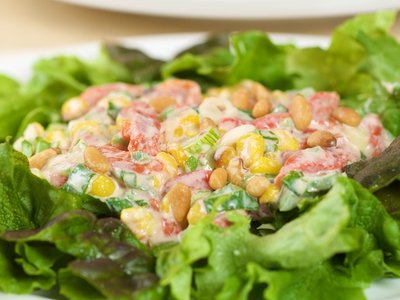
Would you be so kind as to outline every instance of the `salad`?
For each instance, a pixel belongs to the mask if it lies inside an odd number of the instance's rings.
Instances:
[[[396,58],[400,55],[400,44],[388,33],[396,13],[383,12],[355,17],[336,29],[329,48],[297,48],[292,45],[276,45],[263,33],[257,31],[213,36],[205,42],[185,50],[168,62],[154,59],[137,50],[111,44],[105,45],[99,58],[90,62],[73,57],[57,57],[39,61],[29,82],[21,84],[6,76],[0,78],[0,153],[0,290],[9,293],[31,293],[36,290],[49,290],[72,299],[366,299],[363,290],[379,277],[400,277],[400,137],[400,67]]]

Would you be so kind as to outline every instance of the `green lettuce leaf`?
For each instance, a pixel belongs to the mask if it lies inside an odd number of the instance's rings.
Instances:
[[[2,163],[0,170],[0,233],[7,230],[13,230],[37,228],[45,224],[56,216],[64,212],[82,208],[92,211],[99,214],[108,214],[109,211],[106,205],[98,200],[86,195],[76,195],[68,193],[61,189],[57,189],[53,187],[45,180],[39,178],[31,173],[26,157],[22,154],[13,150],[9,143],[4,143],[0,145],[0,160]]]
[[[331,190],[320,202],[296,219],[286,224],[275,233],[262,237],[255,236],[250,233],[248,219],[234,213],[226,214],[232,225],[226,228],[221,228],[214,224],[211,217],[192,227],[186,232],[181,244],[168,249],[161,250],[158,254],[157,271],[161,278],[161,285],[170,286],[172,296],[178,299],[247,299],[254,295],[264,295],[264,299],[319,299],[324,288],[333,293],[324,293],[324,299],[337,299],[338,294],[332,290],[343,291],[341,299],[364,299],[362,289],[368,286],[374,279],[393,273],[393,269],[387,265],[393,260],[400,261],[400,227],[388,214],[383,206],[372,194],[355,182],[345,177],[339,177]]]

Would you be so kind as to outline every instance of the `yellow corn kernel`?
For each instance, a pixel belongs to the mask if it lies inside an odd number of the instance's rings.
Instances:
[[[130,230],[140,239],[145,239],[152,235],[156,229],[156,223],[155,219],[153,215],[149,209],[144,207],[133,207],[131,208],[123,209],[120,217],[122,222],[127,225]]]
[[[191,125],[198,126],[199,126],[200,122],[200,118],[198,114],[190,114],[185,116],[180,119],[180,123],[185,126]]]
[[[93,180],[91,184],[89,193],[94,196],[101,197],[106,197],[111,196],[114,192],[116,188],[116,186],[114,182],[109,176],[103,175],[96,175]]]
[[[170,202],[169,197],[163,197],[161,201],[161,211],[165,213],[169,213],[170,211],[171,205],[170,207]]]
[[[24,131],[23,135],[25,139],[29,141],[33,141],[35,138],[40,137],[44,134],[45,131],[43,127],[40,123],[36,122],[33,122],[28,125]]]
[[[52,130],[46,133],[45,137],[44,135],[44,140],[49,143],[59,143],[63,142],[66,138],[65,132],[62,130],[56,129],[58,130]]]
[[[173,144],[169,145],[167,150],[169,154],[171,154],[175,159],[179,166],[184,166],[187,159],[187,156],[182,146],[178,144]]]
[[[164,171],[165,171],[172,177],[176,176],[178,172],[178,164],[174,157],[170,154],[166,152],[161,152],[156,155],[156,158],[162,162],[164,166],[163,165]]]
[[[280,192],[280,189],[276,185],[270,184],[267,189],[264,193],[259,199],[259,202],[262,203],[270,203],[276,201]]]
[[[83,121],[79,121],[72,123],[71,123],[70,134],[73,139],[75,136],[80,130],[91,131],[95,132],[99,130],[99,124],[97,121],[89,120],[81,120]]]
[[[278,174],[282,166],[280,162],[276,157],[275,155],[271,153],[267,153],[267,155],[259,158],[250,166],[250,169],[251,173],[256,174],[258,173],[275,175]]]
[[[120,128],[118,129],[122,128],[123,123],[126,121],[128,121],[128,119],[124,117],[120,114],[118,114],[116,118],[116,122],[115,120],[117,128]]]
[[[110,134],[112,135],[116,134],[120,131],[118,127],[115,125],[110,125],[108,128]]]
[[[278,148],[279,151],[297,151],[299,148],[299,143],[288,131],[281,129],[276,129],[278,130],[273,130],[273,131],[279,139]]]
[[[189,137],[193,137],[197,135],[198,133],[198,131],[194,130],[186,130],[185,133],[186,136]]]
[[[192,225],[198,222],[207,215],[207,214],[201,202],[202,201],[196,201],[192,207],[191,207],[187,216],[188,223]]]
[[[183,133],[183,128],[180,126],[179,126],[175,128],[174,131],[174,136],[177,137],[182,137]]]
[[[67,121],[78,118],[85,114],[89,109],[88,104],[82,99],[78,97],[75,97],[70,99],[65,102],[64,103],[61,109],[61,113],[63,120]]]
[[[265,145],[264,144],[264,140],[262,136],[256,133],[248,133],[241,137],[236,143],[236,150],[238,155],[242,158],[244,163],[247,168],[254,163],[258,159],[263,156],[264,152]]]

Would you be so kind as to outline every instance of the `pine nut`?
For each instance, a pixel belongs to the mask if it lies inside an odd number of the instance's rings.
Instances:
[[[289,111],[292,118],[295,126],[297,129],[302,131],[308,128],[312,120],[313,115],[312,114],[312,109],[310,105],[306,99],[302,95],[298,94],[294,98],[290,106]]]
[[[327,131],[314,131],[307,139],[307,145],[310,147],[318,147],[316,146],[325,147],[332,147],[336,146],[337,141],[334,135],[331,133]]]
[[[252,114],[254,118],[258,118],[263,116],[267,114],[271,111],[272,104],[271,104],[270,100],[266,99],[261,99],[263,100],[259,100],[254,106],[252,110]]]
[[[216,168],[212,173],[209,179],[209,184],[212,189],[215,190],[219,189],[225,186],[227,182],[228,176],[228,174],[226,170],[222,168]]]
[[[217,167],[227,167],[229,163],[233,158],[237,156],[236,154],[236,150],[232,147],[226,147],[220,155],[216,158],[215,162]]]
[[[250,110],[251,108],[251,102],[252,92],[247,89],[244,87],[240,86],[234,89],[232,96],[232,104],[236,107],[243,110]]]
[[[54,157],[58,154],[56,150],[51,148],[49,148],[38,153],[29,158],[29,164],[31,168],[33,168],[42,169],[48,161],[49,160]]]
[[[157,97],[159,98],[154,98],[149,101],[149,105],[158,113],[160,113],[166,109],[168,107],[176,104],[176,100],[174,98],[168,97]]]
[[[338,107],[332,112],[332,116],[337,120],[340,122],[353,127],[357,127],[360,123],[361,122],[361,118],[359,114],[354,110],[350,108],[346,107]]]
[[[207,117],[205,117],[201,119],[200,126],[200,131],[204,131],[210,128],[216,128],[216,125],[213,120]]]
[[[171,188],[165,196],[169,200],[174,218],[181,228],[185,228],[187,225],[187,215],[190,209],[191,201],[191,192],[190,188],[186,185],[182,183],[177,183]]]
[[[84,161],[86,166],[95,172],[103,174],[109,172],[112,168],[111,164],[108,160],[97,148],[91,146],[87,146],[84,152]]]
[[[268,89],[266,88],[261,84],[257,82],[254,82],[252,88],[254,94],[257,101],[266,100],[270,101],[271,95]]]
[[[236,157],[229,162],[227,169],[228,177],[228,181],[236,185],[241,186],[243,182],[244,174],[243,162],[240,158]]]
[[[269,180],[266,177],[262,176],[255,176],[249,180],[246,186],[246,189],[247,193],[254,197],[258,197],[262,196],[267,189],[270,184]]]

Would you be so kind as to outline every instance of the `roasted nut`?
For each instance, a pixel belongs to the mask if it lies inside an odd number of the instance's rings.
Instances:
[[[172,211],[174,218],[181,228],[185,228],[187,225],[187,215],[190,209],[191,201],[191,192],[190,188],[186,185],[182,183],[176,183],[168,192],[165,196],[163,200],[165,199],[169,201]]]
[[[31,168],[33,168],[42,169],[44,166],[48,161],[50,159],[54,157],[58,154],[56,150],[51,148],[49,148],[38,153],[29,158],[29,164]]]
[[[360,123],[361,122],[361,118],[359,114],[354,110],[350,108],[346,107],[338,107],[332,112],[332,116],[337,120],[340,122],[353,127],[357,127]]]
[[[232,147],[226,147],[223,151],[222,153],[215,162],[217,167],[227,167],[230,161],[235,157],[236,157],[236,150]]]
[[[289,111],[292,118],[295,126],[297,129],[302,131],[308,128],[312,120],[313,115],[312,114],[312,109],[310,105],[306,99],[302,95],[298,94],[294,98],[290,106]]]
[[[236,185],[241,186],[243,182],[244,174],[243,162],[240,158],[236,157],[231,160],[230,160],[228,165],[227,168],[228,177],[228,181]]]
[[[254,106],[252,110],[252,114],[254,118],[258,118],[263,116],[269,113],[271,110],[272,105],[269,99],[262,99],[264,100],[259,100]]]
[[[236,107],[243,110],[249,110],[252,108],[251,101],[252,95],[251,91],[246,88],[242,86],[239,86],[234,89],[232,96],[232,104]]]
[[[246,186],[246,190],[249,195],[250,193],[250,195],[258,198],[258,197],[262,196],[267,189],[270,184],[269,180],[266,177],[262,176],[255,176],[249,180]]]
[[[261,84],[257,82],[253,82],[252,87],[253,94],[254,94],[257,101],[266,100],[270,101],[271,95],[270,91]]]
[[[311,134],[307,139],[307,143],[308,147],[318,147],[316,146],[325,147],[331,147],[336,146],[337,141],[334,135],[328,131],[324,131],[320,130],[322,131],[316,131]]]
[[[213,120],[207,117],[203,118],[202,118],[200,122],[200,131],[203,131],[210,128],[216,128],[216,125]]]
[[[160,113],[168,107],[176,104],[176,100],[174,98],[168,97],[157,97],[159,98],[154,98],[149,101],[149,105],[158,113]]]
[[[228,174],[226,170],[222,168],[216,168],[212,173],[210,176],[209,180],[209,184],[212,189],[215,190],[219,189],[225,186],[227,182],[228,176]]]
[[[107,158],[96,148],[91,146],[87,146],[84,152],[84,161],[86,166],[95,172],[103,174],[109,172],[112,168],[111,164]]]

